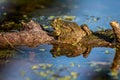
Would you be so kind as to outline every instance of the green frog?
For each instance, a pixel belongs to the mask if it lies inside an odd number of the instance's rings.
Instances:
[[[85,24],[81,26],[80,27],[77,23],[63,20],[59,18],[54,19],[51,23],[51,24],[54,30],[53,32],[53,36],[56,37],[59,42],[68,43],[74,44],[78,43],[81,39],[87,35],[90,35],[92,33],[89,29],[86,24]]]

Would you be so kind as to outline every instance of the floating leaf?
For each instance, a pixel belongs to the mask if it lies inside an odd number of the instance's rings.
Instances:
[[[39,73],[40,76],[45,77],[48,75],[46,73],[42,71],[42,72]]]
[[[49,16],[48,19],[50,20],[55,18],[55,16]]]
[[[77,16],[63,16],[65,20],[74,20],[76,17]]]
[[[32,70],[38,69],[40,67],[37,65],[33,65],[32,68]]]
[[[78,67],[80,67],[80,64],[78,64]]]
[[[22,76],[25,76],[25,71],[20,71],[20,75]]]
[[[110,77],[111,75],[113,79],[118,80],[119,79],[118,72],[119,71],[115,71],[113,70],[109,73]]]
[[[54,65],[52,64],[47,64],[46,63],[47,67],[52,67]]]
[[[96,22],[98,20],[95,18],[93,18],[93,21]]]
[[[112,76],[117,76],[118,75],[118,71],[112,71],[108,74]]]
[[[64,80],[71,80],[71,76],[65,76]]]
[[[47,67],[47,65],[45,64],[39,64],[40,68],[41,66],[44,71]]]
[[[70,73],[73,79],[76,79],[78,76],[79,75],[75,72],[72,72]]]
[[[105,53],[108,54],[110,53],[109,50],[105,50]]]
[[[26,79],[27,80],[31,80],[28,76]]]
[[[94,70],[97,72],[101,71],[101,68],[98,68]]]
[[[71,62],[70,65],[72,67],[76,66],[75,65],[75,63]]]
[[[90,66],[91,67],[97,66],[97,64],[95,63],[91,63]]]
[[[43,48],[38,49],[41,51],[45,51],[45,49]]]
[[[54,73],[54,72],[50,70],[46,70],[46,74],[50,74],[49,75]]]
[[[56,78],[54,77],[52,77],[47,80],[56,80]]]
[[[38,75],[39,75],[39,71],[37,70],[33,70],[34,73]]]
[[[43,26],[44,29],[48,29],[50,27],[48,26]]]
[[[23,15],[23,17],[27,18],[27,15]]]
[[[3,15],[6,16],[7,14],[8,13],[4,12]]]
[[[93,21],[96,22],[96,21],[100,20],[100,17],[96,17],[98,18],[93,18]]]

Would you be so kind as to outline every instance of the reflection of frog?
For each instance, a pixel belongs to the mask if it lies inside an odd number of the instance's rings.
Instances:
[[[52,43],[53,47],[50,51],[53,56],[54,57],[61,56],[74,57],[78,56],[82,54],[84,58],[88,57],[88,56],[90,52],[92,47],[90,46],[79,45],[81,44],[74,45],[65,43]]]
[[[70,44],[78,43],[84,36],[92,34],[90,33],[92,32],[88,29],[87,25],[82,25],[81,27],[74,22],[70,22],[62,20],[59,18],[56,19],[55,18],[51,24],[54,29],[53,36],[57,37],[58,41],[60,41],[64,43],[72,43]]]

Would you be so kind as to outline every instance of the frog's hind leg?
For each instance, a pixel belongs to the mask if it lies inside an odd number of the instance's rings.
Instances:
[[[92,32],[88,27],[86,24],[82,24],[84,25],[81,25],[81,28],[88,34],[86,35],[91,35],[92,33]]]

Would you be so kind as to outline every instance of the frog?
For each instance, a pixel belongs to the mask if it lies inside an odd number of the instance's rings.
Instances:
[[[85,24],[84,24],[80,26],[75,22],[74,22],[63,20],[61,18],[58,18],[54,19],[51,23],[51,25],[54,30],[52,34],[55,38],[56,37],[59,42],[66,43],[76,44],[84,37],[88,35],[92,34],[91,30],[89,30],[88,26]]]

